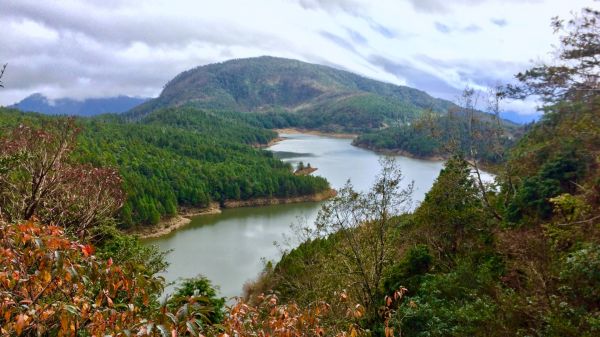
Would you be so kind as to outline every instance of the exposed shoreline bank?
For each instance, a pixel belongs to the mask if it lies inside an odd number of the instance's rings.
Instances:
[[[451,156],[434,155],[436,156],[419,156],[403,150],[397,150],[381,149],[373,147],[360,144],[353,144],[351,145],[374,152],[379,154],[392,156],[397,155],[419,160],[432,161],[444,161],[448,160]],[[479,169],[492,174],[498,174],[498,169],[497,165],[493,165],[481,162],[478,162]],[[469,159],[468,162],[473,166],[473,161]]]
[[[299,176],[304,175],[309,175],[314,172],[318,170],[317,168],[311,167],[304,167],[306,168],[298,169],[294,172],[294,174]]]
[[[351,133],[333,133],[307,129],[289,128],[285,128],[281,129],[274,129],[273,131],[277,132],[281,138],[281,134],[306,134],[336,138],[349,139],[353,139],[359,136],[359,134]]]
[[[224,202],[224,208],[253,207],[258,207],[263,206],[285,204],[307,202],[317,202],[329,199],[337,195],[336,190],[332,189],[328,189],[328,190],[314,194],[302,196],[279,198],[258,198],[246,200],[228,200]]]
[[[285,140],[285,138],[278,136],[277,137],[269,141],[268,143],[264,144],[258,144],[252,145],[253,147],[262,149],[270,147],[284,140]]]
[[[158,224],[151,226],[137,228],[128,233],[136,236],[141,239],[156,238],[170,233],[189,224],[192,220],[190,218],[201,215],[217,214],[222,213],[218,203],[213,202],[204,208],[182,208],[177,215],[170,218],[160,220]]]
[[[258,198],[247,200],[229,200],[224,202],[222,208],[218,203],[214,202],[205,208],[189,208],[181,209],[179,214],[170,218],[161,220],[157,225],[139,228],[134,229],[128,233],[136,236],[141,239],[157,238],[168,234],[188,225],[192,221],[191,217],[214,214],[220,214],[223,209],[245,207],[259,207],[263,206],[285,204],[307,202],[317,202],[329,199],[337,195],[337,193],[333,188],[325,191],[310,195],[282,198]]]

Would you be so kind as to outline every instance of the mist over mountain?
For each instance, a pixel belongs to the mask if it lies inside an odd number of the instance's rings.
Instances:
[[[149,98],[144,98],[124,96],[101,98],[91,98],[83,100],[78,100],[67,98],[63,98],[52,100],[39,93],[35,93],[15,104],[9,107],[18,109],[22,111],[29,111],[52,115],[62,115],[91,116],[106,113],[121,113],[129,110],[149,100]]]
[[[541,114],[531,114],[527,115],[516,113],[518,112],[510,111],[500,112],[501,117],[507,120],[509,120],[515,123],[520,124],[527,124],[529,123],[538,121],[541,116]]]

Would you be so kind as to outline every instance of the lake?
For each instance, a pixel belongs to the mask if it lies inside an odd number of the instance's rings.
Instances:
[[[162,250],[173,250],[166,258],[170,264],[165,277],[169,282],[184,277],[191,277],[201,274],[207,277],[220,287],[221,295],[228,297],[241,295],[244,282],[258,276],[267,260],[277,260],[280,256],[280,250],[273,242],[284,242],[284,236],[290,237],[292,233],[291,225],[300,222],[310,224],[315,219],[321,203],[301,203],[263,207],[226,209],[220,214],[195,217],[188,226],[159,238],[144,241],[156,245]],[[379,159],[381,155],[351,145],[351,139],[344,139],[304,134],[282,134],[286,139],[268,148],[285,161],[295,164],[301,161],[318,169],[314,174],[325,177],[331,184],[333,188],[341,188],[349,178],[356,189],[365,191],[369,189],[380,169]],[[423,199],[425,193],[429,190],[443,165],[442,162],[420,160],[399,156],[397,160],[405,178],[405,185],[414,180],[415,190],[413,197],[415,203]],[[167,292],[172,291],[172,287],[168,287]]]

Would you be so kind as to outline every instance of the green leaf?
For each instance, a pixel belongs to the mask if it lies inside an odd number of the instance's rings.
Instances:
[[[195,324],[191,321],[187,321],[186,323],[187,331],[191,333],[193,337],[194,336],[198,336],[199,335],[198,331],[194,325]]]
[[[157,325],[157,328],[160,332],[163,337],[169,337],[169,335],[168,330],[164,327],[166,326],[161,325]]]

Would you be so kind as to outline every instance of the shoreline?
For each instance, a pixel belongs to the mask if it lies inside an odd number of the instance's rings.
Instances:
[[[281,133],[288,134],[308,134],[341,139],[356,139],[360,134],[348,133],[330,133],[313,130],[293,128],[285,128],[281,129],[272,129],[280,135],[277,139],[272,141],[274,143],[267,146],[266,147],[273,145],[285,139],[285,137],[281,137]],[[419,160],[432,161],[444,161],[448,159],[447,157],[439,155],[427,156],[419,156],[403,150],[398,150],[382,149],[364,145],[358,145],[353,142],[350,145],[384,155],[397,155]]]
[[[386,155],[397,155],[414,159],[429,161],[444,161],[449,158],[439,155],[427,156],[420,156],[416,155],[404,150],[398,150],[382,149],[370,146],[364,145],[358,145],[353,142],[352,145],[353,146],[371,151],[379,154]]]
[[[360,134],[350,133],[345,133],[325,132],[314,130],[295,128],[284,128],[280,129],[272,129],[279,134],[307,134],[335,138],[348,139],[352,139],[357,138]]]
[[[317,202],[326,200],[336,196],[337,192],[336,190],[331,188],[325,191],[309,195],[292,197],[266,198],[258,198],[246,200],[226,200],[223,204],[224,209],[230,208],[249,207],[256,207],[274,205],[297,203],[308,202]]]
[[[178,214],[172,217],[160,220],[158,224],[151,226],[141,227],[128,231],[127,233],[135,236],[141,239],[155,238],[166,235],[187,225],[192,221],[191,218],[197,216],[215,214],[220,214],[221,210],[218,203],[212,202],[206,207],[202,208],[182,208],[178,213]]]
[[[318,168],[312,167],[305,167],[305,168],[297,170],[293,174],[299,176],[304,175],[309,175],[314,172],[318,170]]]
[[[246,207],[256,207],[285,204],[308,202],[317,202],[326,200],[336,196],[338,191],[329,188],[328,190],[310,195],[282,198],[258,198],[247,200],[228,200],[224,202],[222,207],[216,202],[212,202],[205,208],[182,208],[178,214],[170,218],[162,219],[157,225],[137,228],[126,232],[128,234],[134,235],[140,239],[146,239],[157,238],[171,233],[186,226],[192,221],[192,217],[206,215],[221,214],[223,209]]]
[[[252,147],[261,149],[265,149],[274,145],[284,140],[285,140],[285,138],[278,135],[277,137],[269,141],[268,143],[264,144],[253,144]]]
[[[397,155],[407,157],[413,159],[428,161],[444,161],[448,160],[451,156],[434,155],[436,156],[418,156],[406,151],[402,150],[397,150],[381,149],[364,145],[360,145],[352,144],[353,146],[371,151],[379,154],[386,155]],[[478,162],[479,169],[488,173],[496,175],[498,171],[497,166],[488,164],[482,162]],[[470,165],[473,165],[473,161],[470,159],[466,161],[468,161]]]
[[[203,215],[220,214],[223,209],[245,207],[257,207],[273,205],[308,202],[317,202],[329,199],[337,195],[337,193],[333,188],[325,191],[310,195],[284,198],[258,198],[247,200],[226,200],[222,207],[216,202],[211,202],[209,206],[205,208],[182,208],[177,215],[166,219],[162,219],[157,225],[137,228],[126,232],[133,235],[141,239],[157,238],[171,233],[187,225],[192,221],[192,217]],[[329,133],[313,130],[309,130],[293,128],[286,128],[282,129],[273,129],[278,133],[278,137],[274,138],[266,144],[258,144],[253,146],[259,148],[267,148],[287,139],[280,134],[308,134],[327,137],[345,139],[355,139],[359,134],[343,133]],[[428,161],[444,161],[448,159],[447,156],[436,155],[434,156],[418,156],[403,150],[399,150],[381,149],[365,145],[359,145],[352,143],[353,146],[384,155],[389,155],[402,156],[414,159]],[[293,174],[302,175],[309,174],[317,170],[317,168],[304,169]],[[480,164],[480,168],[487,171],[485,165]]]

